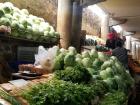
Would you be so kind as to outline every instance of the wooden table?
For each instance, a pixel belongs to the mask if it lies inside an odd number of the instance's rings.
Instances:
[[[23,105],[29,105],[26,100],[25,100],[19,95],[26,89],[28,89],[34,85],[41,83],[45,83],[50,80],[52,79],[53,75],[54,74],[45,74],[41,76],[39,76],[41,77],[37,79],[27,80],[28,82],[28,84],[24,86],[20,87],[17,87],[10,83],[8,83],[0,84],[0,88],[4,89],[4,90],[13,96]]]

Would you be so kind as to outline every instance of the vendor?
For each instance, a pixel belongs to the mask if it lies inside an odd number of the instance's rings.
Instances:
[[[123,42],[121,40],[117,40],[116,44],[116,48],[112,51],[112,55],[117,57],[119,61],[123,64],[126,69],[128,69],[128,59],[127,48],[126,50],[123,46]]]
[[[116,39],[116,33],[114,29],[112,27],[110,30],[110,33],[107,35],[106,46],[107,47],[111,49],[115,49],[116,45],[115,47]]]

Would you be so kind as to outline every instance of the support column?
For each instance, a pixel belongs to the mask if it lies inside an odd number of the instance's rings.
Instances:
[[[107,39],[107,35],[109,32],[109,15],[106,15],[102,17],[101,24],[101,38],[105,40]]]
[[[72,41],[71,39],[72,46],[74,46],[79,52],[80,50],[80,43],[81,31],[82,17],[82,5],[81,7],[79,2],[73,2],[73,8],[72,23]]]
[[[126,49],[131,50],[131,36],[126,36]]]
[[[132,51],[131,49],[132,54],[132,58],[135,59],[136,59],[136,43],[134,42],[132,42]]]
[[[57,30],[60,34],[60,46],[64,48],[68,48],[71,44],[71,34],[72,18],[72,0],[58,0],[58,5],[57,20]]]

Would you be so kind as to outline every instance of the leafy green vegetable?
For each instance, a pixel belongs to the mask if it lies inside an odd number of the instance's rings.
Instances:
[[[67,82],[59,80],[52,80],[48,82],[43,84],[39,84],[35,86],[30,89],[24,91],[22,95],[29,103],[31,105],[85,105],[91,101],[94,97],[94,93],[95,91],[89,86],[74,84],[70,82]]]
[[[92,62],[90,58],[83,58],[82,61],[83,66],[89,68],[87,67],[92,67]]]
[[[59,79],[66,81],[70,81],[74,83],[89,83],[90,79],[91,81],[92,76],[91,75],[86,68],[85,68],[81,66],[77,65],[74,67],[68,67],[64,70],[57,71],[55,72],[55,76],[58,80]]]
[[[98,57],[102,62],[103,60],[103,62],[108,60],[107,54],[106,56],[103,52],[98,52]]]
[[[116,92],[106,94],[103,99],[104,100],[101,100],[99,105],[126,105],[127,98],[126,94],[120,91],[114,91]]]
[[[65,55],[67,56],[64,57],[64,61],[65,67],[70,66],[74,66],[75,64],[75,55],[73,53],[69,53]]]

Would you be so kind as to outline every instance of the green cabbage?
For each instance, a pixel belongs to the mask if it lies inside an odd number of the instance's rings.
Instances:
[[[7,18],[3,17],[1,18],[0,19],[0,25],[10,26],[11,24],[10,20]]]
[[[83,51],[82,53],[82,57],[85,58],[90,58],[90,55],[88,51]]]
[[[90,58],[83,58],[82,61],[83,66],[89,68],[87,67],[92,67],[92,62]]]
[[[64,58],[64,63],[65,67],[70,66],[74,66],[75,64],[75,55],[70,53],[66,54],[66,56]]]
[[[102,62],[103,60],[103,62],[108,60],[108,57],[102,52],[98,52],[98,57]]]
[[[1,8],[0,10],[0,19],[3,15],[4,17],[4,12]]]

